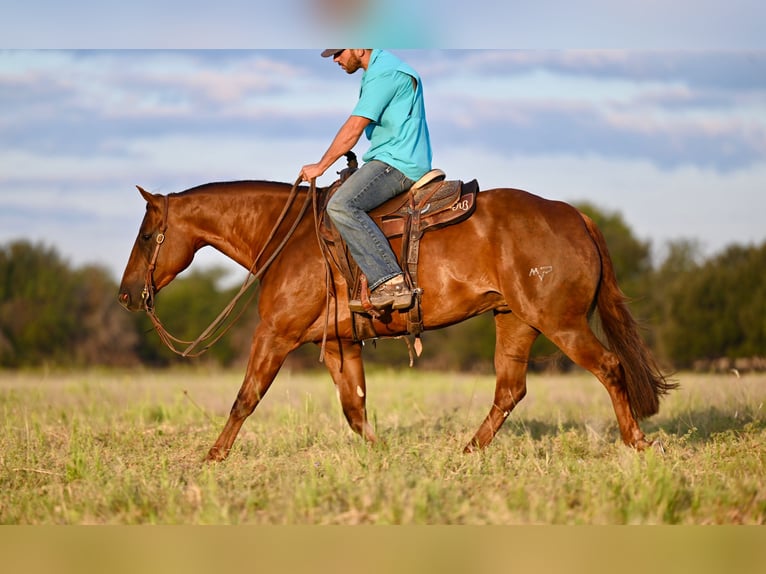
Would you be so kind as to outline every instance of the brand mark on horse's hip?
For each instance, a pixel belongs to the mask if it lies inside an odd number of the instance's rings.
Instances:
[[[553,266],[548,265],[546,266],[534,267],[530,269],[529,274],[530,277],[535,276],[539,277],[539,278],[542,283],[544,276],[553,271]]]

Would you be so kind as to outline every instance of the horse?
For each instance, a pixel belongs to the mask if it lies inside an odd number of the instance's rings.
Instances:
[[[611,400],[623,443],[640,451],[652,445],[637,422],[658,413],[660,398],[677,386],[662,371],[645,341],[618,285],[605,238],[590,217],[565,202],[550,200],[520,189],[498,188],[479,192],[474,213],[465,221],[424,234],[420,247],[419,282],[424,330],[443,328],[492,310],[496,333],[494,398],[485,418],[463,450],[467,453],[486,447],[527,392],[526,376],[532,346],[541,332],[578,366],[590,372],[603,384]],[[147,207],[119,287],[118,300],[128,311],[153,310],[154,296],[191,263],[197,250],[210,245],[259,277],[259,320],[253,335],[244,379],[222,431],[206,456],[207,461],[223,461],[229,454],[239,431],[266,393],[289,353],[305,343],[323,344],[324,363],[334,383],[345,418],[353,431],[373,444],[378,439],[367,417],[363,345],[354,335],[345,282],[340,273],[328,273],[328,262],[319,243],[313,215],[305,207],[310,188],[273,181],[235,181],[209,183],[165,196],[139,189]],[[382,338],[407,335],[406,312],[390,311],[372,318],[375,330]],[[597,310],[605,342],[596,337],[588,321]]]

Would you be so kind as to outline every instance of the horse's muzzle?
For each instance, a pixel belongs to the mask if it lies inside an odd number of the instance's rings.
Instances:
[[[140,299],[132,297],[131,296],[130,292],[126,290],[121,290],[118,295],[118,301],[122,307],[130,311],[137,311],[142,309],[147,302],[142,298]]]

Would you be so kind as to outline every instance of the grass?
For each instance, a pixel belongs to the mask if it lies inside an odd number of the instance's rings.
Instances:
[[[724,376],[680,374],[682,389],[664,400],[660,414],[642,424],[646,433],[662,441],[666,452],[636,453],[621,444],[607,393],[591,375],[529,376],[529,392],[487,450],[469,456],[461,451],[489,409],[495,380],[491,376],[403,371],[376,371],[368,374],[368,410],[383,444],[371,448],[347,428],[328,375],[284,371],[244,427],[228,461],[208,466],[200,462],[221,429],[240,384],[242,372],[187,369],[168,372],[145,371],[56,373],[0,372],[0,524],[451,524],[766,524],[766,375]]]

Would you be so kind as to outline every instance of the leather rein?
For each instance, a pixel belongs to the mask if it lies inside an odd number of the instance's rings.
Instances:
[[[204,353],[226,334],[240,317],[257,292],[253,290],[247,302],[232,321],[223,326],[240,299],[257,280],[261,278],[271,264],[279,255],[296,230],[313,198],[316,206],[316,187],[315,180],[311,180],[309,193],[290,229],[271,255],[256,272],[256,268],[261,257],[271,243],[279,228],[286,219],[288,213],[296,199],[299,185],[303,179],[299,177],[293,185],[286,203],[269,236],[258,254],[255,258],[239,291],[230,302],[204,331],[193,341],[179,339],[168,332],[161,322],[154,309],[154,298],[155,292],[153,275],[155,270],[160,249],[167,233],[169,204],[168,196],[164,196],[163,223],[156,237],[154,250],[145,274],[145,284],[141,294],[147,314],[150,318],[162,342],[175,354],[186,357],[197,357]],[[186,349],[179,349],[176,345],[185,345]],[[202,343],[207,343],[201,349],[197,349]]]

